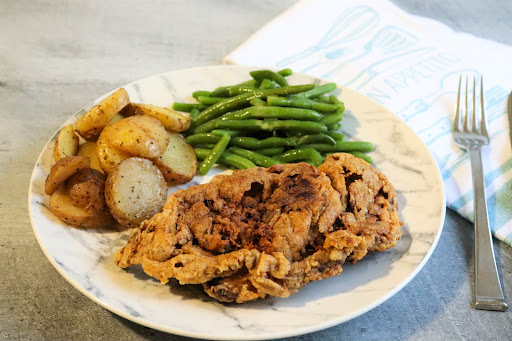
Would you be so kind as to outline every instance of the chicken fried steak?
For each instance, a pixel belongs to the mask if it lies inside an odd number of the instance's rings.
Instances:
[[[364,161],[349,154],[339,153],[331,155],[318,169],[305,163],[278,165],[268,168],[255,168],[235,171],[230,175],[218,175],[210,182],[173,193],[166,202],[163,211],[134,229],[127,244],[115,254],[116,264],[123,268],[140,263],[147,274],[165,283],[171,278],[176,278],[180,284],[202,284],[208,295],[220,301],[241,303],[268,296],[285,297],[295,293],[309,282],[340,274],[345,262],[355,263],[371,251],[383,251],[394,246],[401,235],[395,190],[385,176]]]

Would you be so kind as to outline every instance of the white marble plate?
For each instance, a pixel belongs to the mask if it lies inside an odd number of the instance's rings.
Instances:
[[[126,242],[129,233],[108,229],[82,229],[66,226],[48,211],[48,198],[44,193],[44,182],[52,162],[52,150],[56,133],[50,140],[37,160],[31,180],[29,192],[29,209],[34,232],[45,254],[58,271],[83,294],[112,312],[137,323],[159,330],[191,337],[217,339],[266,339],[298,335],[330,327],[363,314],[391,297],[409,282],[423,266],[434,249],[442,229],[445,212],[445,200],[440,173],[429,151],[415,134],[403,121],[380,105],[352,90],[342,87],[338,92],[347,109],[342,130],[353,140],[365,140],[373,142],[377,148],[372,154],[376,167],[385,173],[397,189],[404,234],[396,247],[385,252],[371,254],[354,265],[347,264],[342,275],[309,284],[298,293],[286,299],[272,298],[241,305],[217,303],[195,286],[181,286],[174,281],[165,286],[144,274],[139,266],[124,271],[114,265],[113,253]],[[171,72],[154,76],[128,84],[126,88],[132,101],[166,106],[175,101],[192,101],[191,94],[194,90],[211,89],[221,85],[234,84],[248,79],[251,68],[238,66],[211,66]],[[307,75],[294,75],[290,77],[290,84],[323,82]],[[101,99],[97,99],[75,114],[64,125],[74,123],[79,116]],[[197,176],[188,186],[209,180]]]

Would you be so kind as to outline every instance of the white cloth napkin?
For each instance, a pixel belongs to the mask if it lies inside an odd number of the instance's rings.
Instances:
[[[468,155],[455,146],[451,132],[459,75],[469,75],[471,89],[473,77],[484,75],[486,108],[491,138],[491,145],[483,151],[483,156],[490,223],[493,235],[512,247],[512,154],[506,110],[507,97],[512,89],[512,47],[454,31],[444,25],[432,20],[408,14],[386,0],[303,0],[270,22],[224,59],[225,63],[278,68],[288,67],[295,71],[322,77],[355,89],[385,106],[404,120],[421,138],[433,154],[441,170],[444,181],[448,206],[470,220],[474,218],[471,176]]]

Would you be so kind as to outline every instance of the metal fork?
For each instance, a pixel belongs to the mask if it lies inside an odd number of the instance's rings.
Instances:
[[[469,152],[472,173],[474,194],[475,229],[474,268],[474,297],[473,304],[476,309],[502,311],[507,310],[508,306],[504,299],[497,271],[488,217],[481,154],[481,149],[489,144],[489,138],[484,107],[483,76],[480,80],[480,116],[477,111],[476,101],[476,78],[473,79],[473,86],[472,109],[469,111],[468,98],[468,78],[466,77],[464,104],[461,116],[460,104],[462,75],[459,80],[459,84],[453,132],[454,140],[457,146]]]

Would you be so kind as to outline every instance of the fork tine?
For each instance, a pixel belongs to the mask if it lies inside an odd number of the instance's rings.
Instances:
[[[465,93],[464,111],[463,116],[463,127],[462,129],[466,131],[469,131],[469,120],[470,112],[468,102],[468,76],[466,76]]]
[[[484,136],[488,137],[487,127],[487,123],[484,105],[484,90],[483,77],[481,74],[480,87],[480,96],[481,114],[481,118],[480,125],[482,132]]]
[[[471,131],[476,132],[478,131],[477,123],[478,119],[477,117],[476,96],[476,78],[474,75],[473,84],[473,89],[472,108],[472,127]],[[480,125],[479,123],[478,126]]]
[[[454,123],[454,131],[459,131],[460,129],[461,121],[460,110],[460,106],[461,86],[461,82],[462,76],[460,76],[459,79],[459,84],[458,88],[456,105]]]

